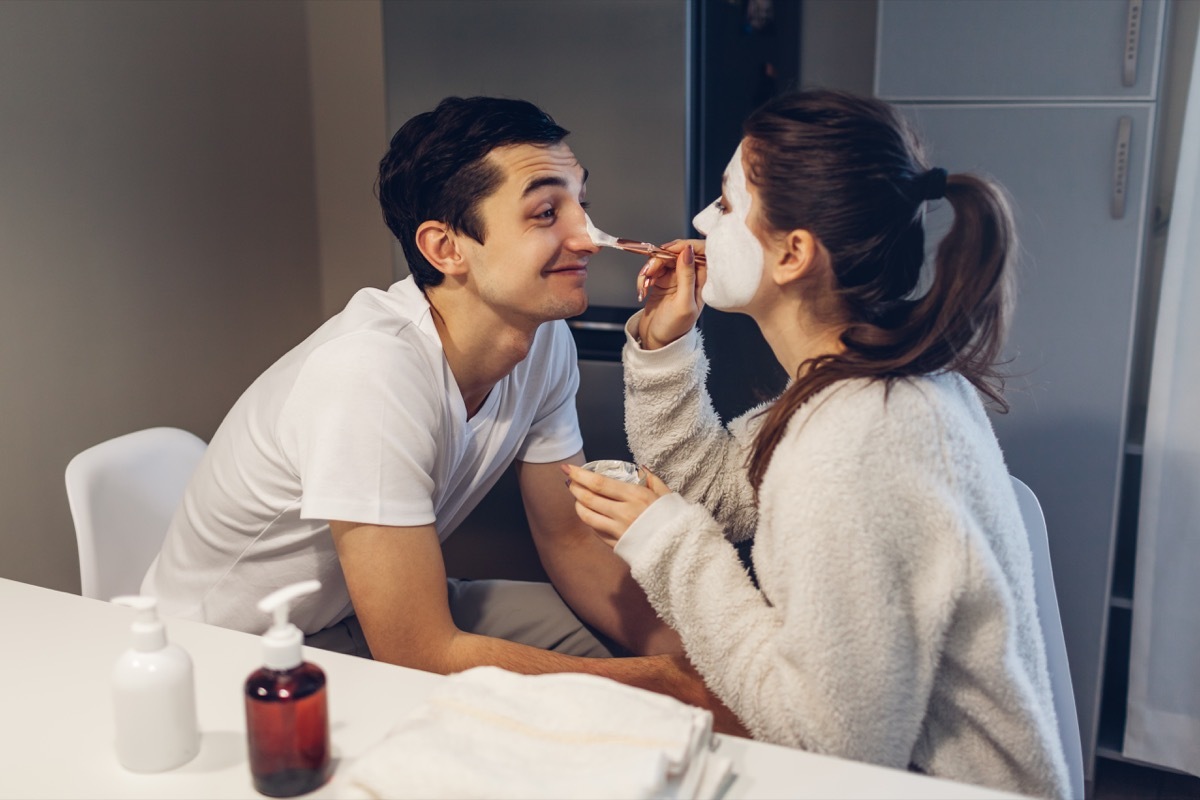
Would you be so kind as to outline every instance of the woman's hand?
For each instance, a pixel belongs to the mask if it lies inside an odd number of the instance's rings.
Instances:
[[[603,476],[573,465],[563,465],[563,470],[568,478],[568,488],[576,500],[576,511],[581,520],[595,530],[603,541],[611,546],[615,545],[641,513],[660,497],[671,493],[670,489],[657,477],[643,467],[639,468],[647,479],[647,487],[627,483]]]
[[[694,326],[702,309],[701,290],[706,279],[706,267],[695,263],[695,254],[704,252],[704,240],[675,240],[662,247],[678,255],[673,263],[653,256],[638,274],[638,294],[646,293],[644,312],[639,324],[638,336],[644,349],[653,350],[665,346],[687,334]]]

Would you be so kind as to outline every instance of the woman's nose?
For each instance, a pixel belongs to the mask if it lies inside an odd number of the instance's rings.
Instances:
[[[715,222],[719,213],[715,207],[715,203],[707,206],[693,218],[693,225],[702,235],[707,235]]]

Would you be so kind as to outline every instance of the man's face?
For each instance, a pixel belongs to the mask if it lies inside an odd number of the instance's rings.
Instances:
[[[502,316],[518,324],[543,322],[577,315],[587,308],[586,280],[588,259],[598,250],[587,235],[584,205],[586,173],[565,143],[547,147],[517,145],[498,148],[487,156],[505,175],[499,188],[479,204],[479,215],[483,225],[484,245],[465,237],[459,238],[469,263],[471,280],[483,300]]]

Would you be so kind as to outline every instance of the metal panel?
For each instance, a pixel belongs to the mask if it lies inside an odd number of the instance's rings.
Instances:
[[[1022,248],[1017,308],[1009,343],[1011,413],[992,417],[1011,472],[1033,488],[1045,508],[1060,607],[1070,656],[1086,764],[1092,763],[1102,654],[1130,380],[1136,299],[1139,284],[1153,113],[1150,105],[1025,105],[905,106],[922,131],[933,162],[953,172],[976,171],[994,176],[1013,196]],[[1113,216],[1114,156],[1123,119],[1130,120],[1123,218]],[[930,212],[931,249],[952,218],[944,200]]]
[[[875,92],[891,100],[1048,100],[1077,99],[1150,100],[1156,97],[1164,17],[1163,0],[880,0]]]

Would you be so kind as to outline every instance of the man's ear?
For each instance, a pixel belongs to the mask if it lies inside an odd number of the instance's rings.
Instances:
[[[783,239],[777,260],[773,268],[773,277],[776,283],[781,286],[811,277],[823,259],[823,248],[818,240],[809,230],[797,229],[789,232]]]
[[[419,225],[415,234],[416,246],[430,264],[444,274],[449,275],[460,274],[465,271],[464,260],[454,233],[445,222],[428,220]]]

